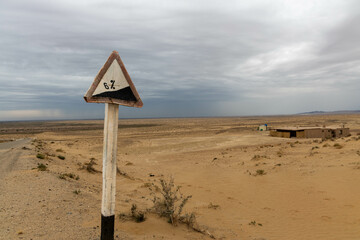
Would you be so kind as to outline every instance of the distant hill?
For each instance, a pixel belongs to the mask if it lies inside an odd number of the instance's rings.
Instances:
[[[314,111],[301,113],[295,114],[298,115],[323,115],[340,114],[359,114],[360,112],[360,110],[341,110],[337,111]]]

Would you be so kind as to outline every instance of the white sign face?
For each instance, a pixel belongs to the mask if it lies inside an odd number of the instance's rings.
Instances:
[[[95,90],[93,94],[93,96],[102,96],[107,92],[113,92],[129,87],[129,85],[116,59],[114,59],[112,63],[104,75],[99,84]]]
[[[122,105],[132,107],[142,107],[143,104],[137,91],[129,75],[126,70],[124,65],[117,51],[113,51],[104,65],[101,69],[98,74],[95,78],[93,83],[85,95],[84,98],[86,102],[105,103],[110,103]]]

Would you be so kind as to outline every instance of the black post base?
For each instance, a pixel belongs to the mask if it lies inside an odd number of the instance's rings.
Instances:
[[[101,240],[114,240],[114,215],[110,216],[105,216],[101,215]]]

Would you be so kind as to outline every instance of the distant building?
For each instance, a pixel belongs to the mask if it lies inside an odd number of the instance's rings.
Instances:
[[[341,127],[285,127],[283,128],[274,128],[270,130],[270,136],[279,137],[290,138],[294,137],[295,138],[321,138],[325,139],[332,138],[338,138],[343,137],[350,136],[350,132],[349,128]]]
[[[268,128],[267,124],[263,124],[265,125],[260,125],[258,128],[259,131],[267,131],[268,129]]]

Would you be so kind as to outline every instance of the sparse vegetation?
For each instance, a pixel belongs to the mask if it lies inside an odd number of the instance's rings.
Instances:
[[[154,205],[153,208],[154,212],[158,214],[159,216],[167,218],[169,223],[175,225],[181,220],[181,216],[183,209],[185,205],[192,196],[191,195],[185,196],[180,192],[180,186],[175,186],[174,180],[172,177],[167,181],[163,179],[160,179],[160,187],[158,189],[160,193],[160,198],[158,195],[153,189],[152,194],[154,197],[153,201]]]
[[[336,142],[333,146],[337,149],[342,149],[343,147],[341,144],[337,143]]]
[[[255,176],[260,175],[265,175],[266,174],[265,170],[261,169],[257,169],[259,170],[256,170],[256,172]]]
[[[77,195],[78,195],[82,192],[79,190],[74,190],[73,193]]]
[[[330,147],[330,144],[326,143],[322,146],[325,147]]]
[[[251,160],[256,161],[261,159],[263,158],[267,159],[265,158],[270,158],[265,155],[254,155]]]
[[[56,149],[56,152],[65,152],[61,149]]]
[[[145,213],[143,211],[139,211],[136,204],[132,204],[131,211],[131,215],[134,220],[139,223],[140,222],[146,221],[145,220]]]
[[[320,149],[319,148],[318,146],[314,146],[313,148],[312,146],[312,150],[316,149]]]
[[[65,157],[61,155],[58,155],[57,157],[62,160],[65,160]]]
[[[251,223],[250,221],[248,225],[254,226],[259,225],[257,226],[262,226],[262,224],[260,223],[255,222],[257,221],[251,221]]]
[[[195,227],[196,225],[196,217],[194,213],[189,213],[191,214],[186,213],[185,215],[181,216],[180,216],[179,220],[183,223],[187,225],[188,227],[193,229],[197,231],[199,231],[199,229]],[[201,230],[200,232],[202,232]]]
[[[101,172],[97,170],[92,166],[97,165],[95,161],[95,158],[91,158],[89,162],[84,164],[83,165],[81,168],[82,169],[84,169],[90,173],[96,173]]]
[[[47,170],[47,166],[41,163],[38,163],[37,169],[40,171],[46,171]]]
[[[45,155],[40,153],[39,153],[35,156],[40,159],[45,159]]]
[[[128,175],[126,172],[122,171],[117,167],[116,172],[117,170],[117,174],[129,179],[134,180],[134,178]]]
[[[146,220],[145,211],[139,211],[136,204],[132,204],[132,206],[130,210],[130,214],[122,213],[119,214],[119,216],[120,220],[127,221],[131,220],[134,221],[138,223],[143,222]]]
[[[72,173],[63,173],[59,175],[59,178],[65,180],[67,179],[65,178],[69,178],[73,179],[78,180],[81,178],[79,176]]]

